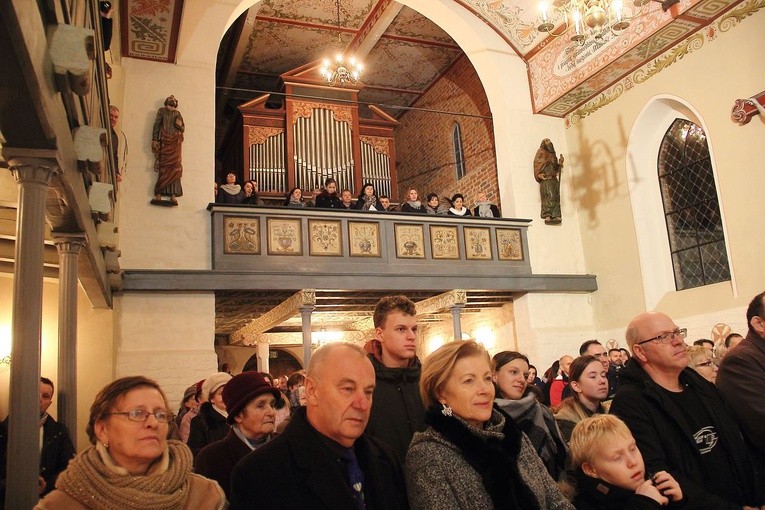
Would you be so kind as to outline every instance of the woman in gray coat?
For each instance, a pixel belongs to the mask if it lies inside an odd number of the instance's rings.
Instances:
[[[549,475],[529,440],[509,417],[493,407],[494,393],[489,355],[481,345],[473,341],[454,341],[446,344],[430,355],[423,364],[420,385],[421,396],[427,409],[426,422],[429,426],[425,432],[415,434],[407,454],[405,468],[411,509],[524,509],[573,510],[573,505],[565,498]]]

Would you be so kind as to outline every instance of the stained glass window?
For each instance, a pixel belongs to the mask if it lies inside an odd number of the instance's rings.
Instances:
[[[455,122],[452,132],[453,149],[455,164],[455,178],[458,180],[465,176],[466,171],[465,166],[463,146],[462,141],[461,128],[459,124]]]
[[[705,133],[701,127],[687,120],[677,118],[667,131],[661,144],[658,160],[658,175],[663,204],[677,291],[730,280],[730,270],[710,154]]]

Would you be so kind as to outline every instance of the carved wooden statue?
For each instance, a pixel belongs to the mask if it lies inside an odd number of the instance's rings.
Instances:
[[[548,139],[544,139],[536,153],[533,166],[535,180],[540,183],[541,209],[541,216],[545,221],[546,224],[560,224],[562,220],[560,200],[560,175],[564,161],[563,154],[558,160],[552,142]]]
[[[178,109],[178,101],[174,96],[170,96],[164,101],[164,106],[158,110],[152,131],[152,151],[155,156],[154,170],[158,173],[154,193],[154,199],[150,202],[156,205],[173,206],[178,205],[176,198],[183,195],[181,180],[183,168],[181,162],[183,135],[186,126]],[[165,200],[161,197],[169,197],[169,200]]]

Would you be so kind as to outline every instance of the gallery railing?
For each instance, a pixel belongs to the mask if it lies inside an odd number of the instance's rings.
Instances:
[[[261,274],[285,274],[386,277],[464,277],[493,279],[498,276],[531,275],[527,243],[527,230],[530,220],[469,218],[398,213],[352,212],[307,208],[228,206],[210,204],[212,219],[212,269],[226,271],[255,271]]]

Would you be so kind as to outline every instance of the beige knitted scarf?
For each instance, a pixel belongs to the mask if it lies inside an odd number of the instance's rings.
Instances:
[[[189,477],[192,466],[192,454],[186,445],[180,441],[169,440],[167,449],[145,476],[129,475],[125,469],[115,464],[105,447],[99,443],[95,446],[87,449],[70,462],[68,467],[57,479],[56,488],[66,493],[90,509],[97,510],[163,510],[180,509],[184,506],[189,493]]]

